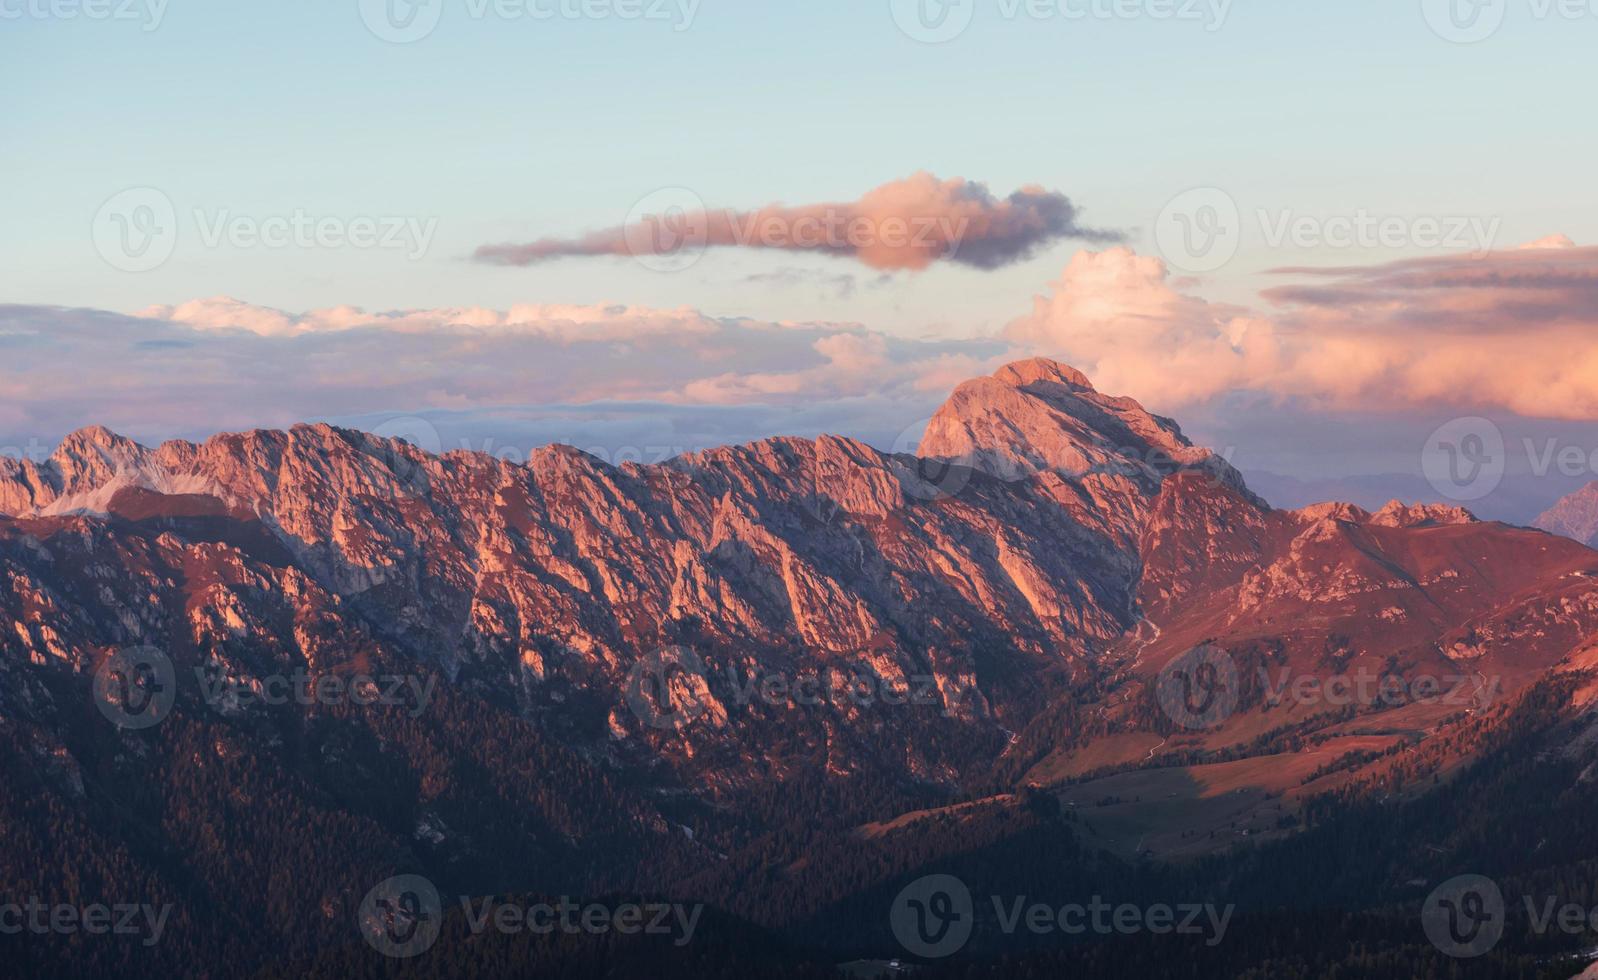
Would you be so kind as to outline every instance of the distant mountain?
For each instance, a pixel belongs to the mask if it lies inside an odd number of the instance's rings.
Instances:
[[[1534,522],[1535,526],[1589,545],[1598,544],[1598,481],[1595,481],[1563,498],[1539,516]]]
[[[1440,493],[1419,473],[1396,473],[1302,479],[1259,470],[1245,470],[1244,474],[1251,489],[1281,509],[1299,509],[1321,503],[1335,501],[1352,503],[1374,511],[1395,499],[1411,502],[1450,504],[1455,502]],[[1575,491],[1583,485],[1583,478],[1567,476],[1556,471],[1540,473],[1512,470],[1503,475],[1501,482],[1488,496],[1470,502],[1471,510],[1479,517],[1522,526],[1532,526],[1538,516],[1563,494]]]
[[[44,463],[0,461],[0,827],[9,841],[0,887],[25,890],[59,872],[90,891],[115,885],[172,898],[185,929],[132,968],[184,972],[223,949],[240,974],[307,956],[340,975],[353,917],[369,884],[404,869],[470,894],[663,894],[706,900],[733,917],[723,941],[744,956],[757,929],[774,929],[817,961],[897,956],[878,893],[918,867],[981,851],[972,874],[1021,872],[1033,853],[1070,866],[1072,887],[1150,882],[1136,861],[1217,856],[1242,842],[1287,845],[1335,799],[1420,799],[1494,749],[1491,732],[1536,705],[1539,731],[1573,722],[1582,705],[1551,687],[1594,669],[1584,641],[1598,629],[1598,551],[1436,504],[1274,510],[1226,463],[1132,400],[1103,394],[1069,366],[1034,359],[961,385],[934,417],[917,455],[887,455],[850,438],[777,439],[618,468],[567,447],[546,447],[522,465],[464,451],[435,457],[405,443],[317,424],[144,448],[101,428],[74,433]],[[299,677],[306,692],[371,677],[393,697],[268,697]],[[113,725],[142,694],[169,694],[159,725]],[[33,965],[44,975],[81,969],[67,949]],[[94,964],[128,970],[125,950],[98,950]],[[261,896],[249,910],[222,899]]]

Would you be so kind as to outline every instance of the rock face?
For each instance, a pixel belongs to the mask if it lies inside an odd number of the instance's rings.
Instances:
[[[1536,519],[1533,526],[1564,536],[1588,545],[1598,544],[1598,480],[1560,500]]]

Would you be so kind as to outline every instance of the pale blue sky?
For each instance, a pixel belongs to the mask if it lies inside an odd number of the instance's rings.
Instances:
[[[1502,31],[1477,45],[1449,44],[1429,30],[1419,0],[1365,0],[1320,4],[1235,0],[1216,31],[1195,20],[1004,18],[999,0],[982,0],[966,33],[939,47],[915,43],[897,30],[887,0],[702,1],[685,31],[671,21],[472,19],[465,0],[449,0],[437,29],[413,45],[384,44],[365,29],[356,0],[171,0],[154,31],[135,21],[25,16],[0,22],[0,82],[6,94],[0,165],[9,192],[0,255],[0,300],[127,310],[221,293],[293,311],[345,302],[372,308],[531,302],[689,304],[719,314],[856,320],[903,335],[959,336],[996,330],[1057,274],[1077,242],[993,274],[946,266],[844,297],[814,285],[749,284],[744,277],[784,266],[859,273],[836,259],[714,252],[686,273],[666,276],[614,259],[573,259],[526,270],[473,266],[463,259],[479,243],[572,233],[618,223],[639,198],[662,185],[689,186],[716,207],[847,199],[919,169],[984,181],[999,195],[1031,182],[1070,194],[1090,224],[1125,229],[1140,251],[1153,251],[1149,228],[1172,195],[1199,184],[1227,188],[1245,211],[1465,215],[1502,219],[1501,245],[1556,232],[1598,242],[1598,194],[1589,175],[1598,137],[1590,123],[1598,20],[1538,19],[1530,0],[1513,0]],[[405,216],[439,220],[436,240],[420,261],[390,250],[206,248],[191,223],[194,208],[244,215]],[[88,228],[108,196],[136,184],[162,188],[181,215],[174,257],[152,273],[118,272],[99,259]],[[1242,252],[1202,287],[1211,298],[1249,300],[1258,270],[1280,264],[1382,261],[1415,250],[1272,250],[1246,231]],[[12,13],[49,0],[2,0]]]
[[[266,339],[180,331],[95,315],[0,310],[0,384],[0,447],[48,445],[75,425],[108,422],[150,439],[324,416],[377,427],[382,418],[459,411],[461,439],[647,440],[664,444],[832,429],[896,444],[957,380],[1003,344],[973,345],[1029,310],[1083,243],[1066,240],[994,272],[949,262],[887,278],[855,261],[777,251],[713,250],[686,271],[663,275],[625,258],[571,258],[519,269],[468,262],[481,244],[573,236],[622,224],[639,200],[664,187],[688,187],[713,208],[847,201],[919,171],[983,182],[1001,198],[1028,184],[1068,194],[1088,227],[1120,229],[1139,254],[1172,258],[1157,230],[1172,198],[1198,187],[1224,190],[1240,211],[1241,243],[1230,262],[1178,270],[1174,290],[1270,312],[1258,294],[1275,266],[1365,266],[1462,250],[1413,241],[1330,247],[1269,240],[1281,222],[1359,217],[1477,223],[1497,249],[1558,233],[1598,246],[1598,130],[1591,125],[1598,8],[1567,18],[1543,0],[1231,0],[1131,0],[1046,0],[1089,17],[1008,15],[1022,0],[948,0],[976,6],[968,29],[943,45],[918,43],[894,15],[922,0],[702,1],[664,0],[664,19],[503,16],[495,10],[652,7],[661,0],[444,0],[440,20],[414,44],[386,43],[363,18],[389,0],[0,0],[0,186],[7,188],[0,250],[0,302],[125,311],[221,295],[294,313],[346,303],[372,310],[613,302],[755,320],[748,328],[721,321],[698,348],[695,316],[674,317],[686,340],[588,340],[574,348],[558,334],[526,342],[517,363],[477,363],[470,349],[414,348],[400,371],[380,333]],[[1417,474],[1425,434],[1455,411],[1593,417],[1532,389],[1598,406],[1598,394],[1576,365],[1559,375],[1571,334],[1548,329],[1537,343],[1499,349],[1526,382],[1504,386],[1478,371],[1445,397],[1422,392],[1423,412],[1360,416],[1376,380],[1352,397],[1338,391],[1337,366],[1317,377],[1314,336],[1296,338],[1307,397],[1289,406],[1243,398],[1180,406],[1190,432],[1250,468],[1309,478],[1367,473]],[[298,214],[314,219],[404,219],[433,230],[419,258],[404,249],[207,244],[205,226],[224,216],[258,222]],[[97,246],[95,219],[119,192],[156,187],[176,209],[172,255],[147,272],[112,267]],[[687,406],[676,420],[604,421],[568,434],[574,410],[546,406],[612,397]],[[946,342],[885,348],[865,334],[826,326],[775,342],[768,321],[859,322],[872,332]],[[1184,367],[1124,389],[1157,407]],[[1171,300],[1170,330],[1228,320]],[[1103,367],[1122,341],[1112,328],[1082,342]],[[1217,352],[1210,337],[1206,363],[1223,373],[1246,361],[1243,350]],[[1577,324],[1593,319],[1586,293],[1561,294],[1551,285]],[[1500,26],[1475,44],[1442,37],[1474,25]],[[1586,426],[1542,430],[1587,448]],[[1198,19],[1157,19],[1157,9],[1194,9]],[[1159,337],[1141,349],[1181,365]],[[1526,500],[1551,498],[1556,488],[1542,479]],[[1495,505],[1521,520],[1533,503]],[[1329,325],[1347,337],[1359,315]],[[212,402],[185,409],[195,390]]]

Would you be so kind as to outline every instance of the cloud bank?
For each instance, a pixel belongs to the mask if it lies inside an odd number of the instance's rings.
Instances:
[[[929,342],[905,340],[850,323],[768,321],[635,306],[530,304],[503,310],[474,307],[369,312],[349,305],[295,314],[222,297],[148,309],[137,316],[59,307],[0,306],[0,453],[47,452],[67,431],[100,423],[144,441],[323,420],[396,435],[422,417],[445,449],[470,448],[518,457],[547,442],[569,442],[606,459],[657,459],[683,451],[777,435],[850,434],[884,448],[909,449],[922,423],[955,385],[1013,358],[1041,352],[1072,362],[1109,393],[1129,395],[1187,421],[1195,438],[1225,450],[1244,468],[1297,472],[1395,472],[1412,468],[1416,443],[1441,420],[1455,414],[1524,415],[1532,435],[1551,430],[1579,445],[1580,420],[1598,419],[1598,251],[1550,238],[1540,248],[1329,269],[1288,269],[1254,308],[1207,301],[1157,260],[1120,247],[1074,255],[1052,287],[997,337]],[[1332,466],[1323,459],[1343,434],[1352,440]]]
[[[137,316],[53,307],[0,305],[0,452],[47,448],[76,428],[97,423],[142,440],[204,437],[215,432],[328,420],[379,431],[396,417],[427,416],[445,435],[445,448],[520,447],[561,440],[597,451],[618,438],[639,446],[701,448],[780,434],[811,435],[833,430],[895,445],[904,429],[929,414],[958,376],[992,370],[1005,346],[993,340],[921,342],[889,337],[849,323],[779,322],[713,316],[691,308],[667,310],[621,305],[524,305],[505,310],[462,308],[369,312],[346,306],[294,314],[223,297],[148,309]]]
[[[923,171],[867,192],[858,201],[794,206],[775,204],[752,210],[710,210],[686,191],[667,213],[645,213],[626,223],[573,238],[546,238],[530,242],[484,245],[474,253],[478,262],[523,267],[562,258],[602,256],[644,257],[683,254],[707,248],[743,248],[818,253],[853,259],[879,271],[922,270],[941,260],[989,271],[1028,258],[1055,242],[1070,238],[1102,243],[1120,240],[1117,233],[1081,226],[1078,209],[1066,195],[1037,186],[1024,187],[1005,198],[996,198],[984,184],[959,178],[942,180]]]
[[[1598,248],[1576,247],[1562,235],[1523,248],[1475,257],[1429,257],[1368,266],[1278,269],[1275,274],[1298,281],[1265,290],[1266,312],[1209,302],[1183,291],[1187,284],[1172,278],[1163,262],[1122,248],[1076,255],[1047,295],[1036,298],[1032,312],[1010,323],[1004,333],[1012,342],[1069,359],[1108,391],[1125,392],[1166,410],[1202,402],[1227,392],[1247,389],[1333,410],[1400,411],[1424,406],[1505,410],[1531,418],[1598,419]]]

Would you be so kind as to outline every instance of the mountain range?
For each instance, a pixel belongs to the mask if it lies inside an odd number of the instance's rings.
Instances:
[[[0,867],[6,893],[32,894],[57,877],[77,893],[171,904],[168,938],[152,948],[92,944],[87,962],[142,977],[223,961],[237,974],[362,975],[388,966],[352,925],[372,884],[411,872],[459,895],[646,895],[711,907],[705,941],[678,949],[446,942],[464,962],[514,962],[598,977],[646,961],[661,975],[833,975],[838,963],[882,964],[905,955],[887,911],[905,881],[950,868],[1000,894],[1195,893],[1242,907],[1241,941],[1192,960],[1196,975],[1311,975],[1344,955],[1340,929],[1368,930],[1392,977],[1441,955],[1403,917],[1445,873],[1489,864],[1512,837],[1550,874],[1598,856],[1569,827],[1597,773],[1598,559],[1593,488],[1522,529],[1438,505],[1270,507],[1223,458],[1191,443],[1176,424],[1052,361],[1031,359],[959,385],[933,418],[915,455],[886,453],[847,437],[781,438],[619,467],[552,445],[519,464],[465,451],[436,456],[403,442],[319,424],[145,447],[98,427],[72,433],[45,462],[0,460],[0,824],[10,845]],[[1133,941],[1005,946],[977,935],[959,969],[984,970],[1010,952],[1012,976],[1093,964],[1104,975],[1136,975],[1149,950]],[[1477,963],[1513,975],[1570,975],[1564,949],[1533,937]],[[27,947],[35,975],[81,973],[85,949],[63,940]],[[1283,915],[1324,926],[1326,942],[1295,954],[1278,943]],[[1373,832],[1386,836],[1326,870],[1326,852]],[[1370,919],[1326,924],[1320,903],[1352,903]],[[1457,818],[1461,793],[1480,810]]]

